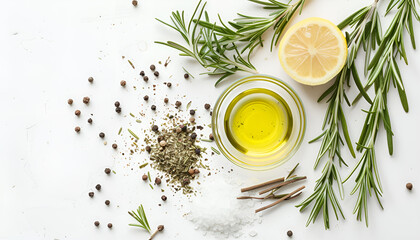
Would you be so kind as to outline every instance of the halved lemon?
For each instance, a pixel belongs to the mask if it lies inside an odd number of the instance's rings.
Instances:
[[[331,22],[323,18],[312,17],[299,22],[291,27],[285,34],[280,43],[279,53],[280,62],[287,74],[295,80],[303,84],[310,85],[320,85],[326,83],[338,74],[345,64],[347,56],[347,45],[345,37],[339,28]]]

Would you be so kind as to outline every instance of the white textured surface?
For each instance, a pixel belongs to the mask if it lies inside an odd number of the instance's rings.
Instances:
[[[132,7],[130,0],[75,0],[71,1],[55,0],[21,1],[3,1],[0,10],[0,101],[1,107],[0,130],[0,239],[147,239],[146,232],[126,226],[131,220],[126,211],[135,209],[140,202],[144,204],[153,228],[158,224],[165,224],[165,231],[155,239],[216,239],[209,235],[204,236],[183,216],[188,199],[167,193],[168,201],[161,207],[157,206],[161,193],[152,190],[139,180],[143,171],[131,170],[125,165],[146,157],[138,154],[130,160],[123,158],[108,146],[104,146],[96,135],[104,130],[108,142],[117,141],[123,150],[124,137],[117,137],[119,126],[129,126],[131,119],[117,116],[113,109],[113,102],[118,99],[122,104],[124,114],[144,107],[141,99],[145,92],[151,96],[151,91],[142,89],[142,82],[137,80],[139,71],[171,55],[172,61],[167,70],[161,72],[158,96],[168,95],[171,100],[184,95],[193,100],[193,107],[201,110],[205,102],[213,103],[227,84],[214,88],[212,79],[197,74],[203,70],[191,61],[178,57],[176,51],[153,44],[154,40],[180,39],[175,34],[155,21],[155,17],[167,20],[171,10],[181,9],[191,13],[196,1],[141,0],[137,8]],[[352,212],[356,197],[348,195],[353,186],[352,182],[345,184],[346,197],[342,204],[346,219],[336,222],[331,215],[331,230],[325,232],[321,217],[315,224],[305,227],[308,211],[301,214],[290,203],[263,213],[263,222],[255,226],[256,236],[252,239],[286,239],[286,230],[293,229],[295,239],[414,239],[418,237],[419,211],[420,162],[418,155],[418,135],[420,131],[419,84],[418,52],[413,51],[406,43],[410,67],[400,63],[410,105],[410,114],[404,114],[394,88],[389,95],[389,105],[395,137],[394,157],[387,156],[385,135],[381,130],[377,144],[377,155],[384,192],[383,203],[386,210],[380,210],[374,199],[369,200],[370,227],[366,228],[363,222],[357,222]],[[212,166],[234,169],[234,174],[220,174],[212,177],[228,177],[248,185],[285,174],[298,162],[302,163],[298,173],[308,175],[307,189],[296,203],[308,196],[321,169],[313,171],[312,166],[320,143],[308,145],[307,141],[319,134],[326,104],[316,104],[316,99],[329,86],[309,87],[294,83],[281,69],[276,52],[270,53],[268,47],[258,50],[253,60],[260,72],[282,78],[298,92],[307,111],[308,126],[304,143],[293,159],[281,167],[265,172],[252,172],[237,168],[222,157],[211,157]],[[302,16],[295,17],[294,22],[312,16],[324,17],[336,23],[370,1],[330,0],[308,1]],[[232,19],[236,12],[256,14],[262,12],[244,0],[213,0],[208,2],[208,11],[213,14],[220,13],[224,19]],[[357,139],[365,115],[359,109],[368,105],[362,103],[353,108],[346,109],[353,142]],[[92,199],[87,198],[87,193],[97,182],[103,184],[103,191]],[[197,77],[186,83],[182,76],[182,65],[187,68]],[[179,87],[166,90],[161,83],[171,75],[173,84],[180,83]],[[86,94],[93,100],[89,107],[82,106],[81,99]],[[102,170],[109,166],[116,170],[117,174],[106,177]],[[93,113],[94,126],[86,126],[87,113]],[[83,118],[77,120],[72,112],[80,106]],[[414,188],[411,193],[404,188],[407,181],[413,182]],[[121,79],[127,80],[129,88],[123,89],[118,86]],[[133,70],[122,58],[131,59],[137,68]],[[351,167],[355,162],[344,149],[345,156]],[[80,135],[75,134],[73,129],[77,124],[83,128]],[[69,107],[66,102],[69,97],[75,99],[75,106]],[[415,23],[416,37],[420,42],[419,24]],[[102,222],[100,229],[93,227],[94,219]],[[91,86],[86,80],[90,75],[96,79]],[[115,225],[111,231],[104,226],[110,221]],[[103,203],[105,199],[111,199],[111,207],[106,207]],[[197,120],[203,123],[209,123],[208,116]],[[347,176],[350,168],[342,169],[342,176]],[[352,87],[349,97],[354,97],[356,88]],[[252,238],[247,233],[242,238]],[[136,92],[132,85],[139,85]]]

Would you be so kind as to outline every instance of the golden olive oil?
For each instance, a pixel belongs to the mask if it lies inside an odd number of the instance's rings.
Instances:
[[[283,98],[274,92],[266,89],[256,88],[244,91],[232,100],[227,109],[224,121],[228,139],[235,148],[247,155],[264,155],[276,150],[285,144],[289,139],[293,126],[293,121],[291,112],[289,107]]]

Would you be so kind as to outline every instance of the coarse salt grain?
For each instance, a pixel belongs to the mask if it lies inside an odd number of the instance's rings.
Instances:
[[[239,194],[240,186],[218,176],[217,178],[213,178],[210,182],[202,182],[200,191],[201,195],[191,199],[191,209],[187,217],[191,221],[196,225],[196,229],[203,231],[204,236],[208,233],[213,235],[218,238],[227,238],[231,236],[235,238],[239,238],[243,234],[242,227],[251,225],[258,219],[260,215],[254,213],[254,201],[243,201],[236,199]]]

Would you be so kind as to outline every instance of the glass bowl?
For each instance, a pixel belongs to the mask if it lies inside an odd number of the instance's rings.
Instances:
[[[306,127],[306,121],[305,114],[302,102],[294,90],[284,82],[276,78],[265,75],[252,75],[238,80],[225,90],[218,99],[213,109],[212,122],[212,129],[216,144],[223,155],[235,164],[246,169],[257,170],[269,170],[282,164],[292,157],[299,147],[303,139]],[[275,93],[283,99],[286,106],[289,106],[292,124],[290,131],[290,135],[287,141],[280,145],[275,149],[262,154],[252,155],[248,155],[236,148],[228,136],[229,129],[227,129],[225,121],[227,110],[235,98],[242,93],[254,89],[264,89]]]

